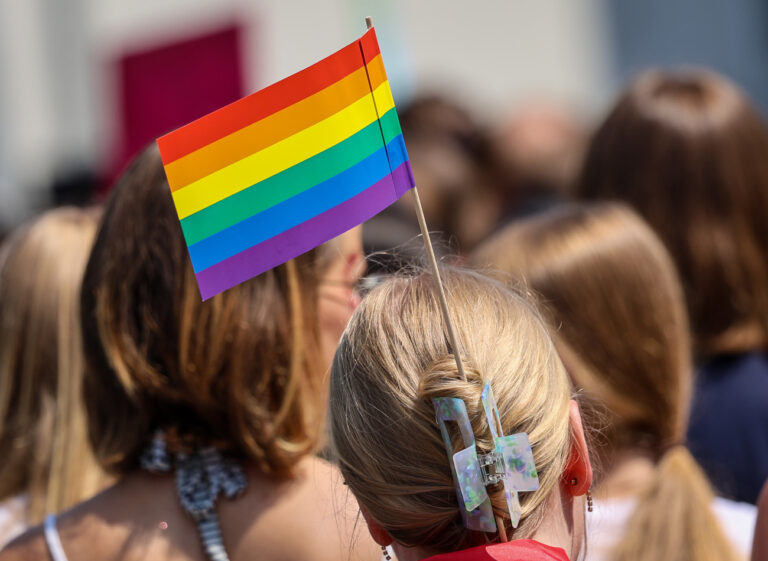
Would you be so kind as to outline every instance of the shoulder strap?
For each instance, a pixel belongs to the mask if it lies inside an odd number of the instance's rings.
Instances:
[[[44,525],[44,536],[46,544],[52,557],[53,561],[68,561],[63,549],[56,526],[56,517],[54,514],[50,514],[45,518]]]

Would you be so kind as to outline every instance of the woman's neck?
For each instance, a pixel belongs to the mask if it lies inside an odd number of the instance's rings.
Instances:
[[[584,518],[584,506],[582,497],[573,498],[559,487],[549,495],[546,504],[538,508],[545,508],[547,513],[542,517],[542,521],[536,529],[525,538],[535,540],[546,545],[563,548],[571,560],[576,559],[580,551],[583,538]],[[407,548],[395,543],[393,548],[399,561],[419,561],[427,558],[436,553],[420,547]]]
[[[606,462],[604,475],[595,491],[595,498],[605,500],[635,497],[641,493],[650,483],[653,478],[655,467],[655,463],[651,455],[647,451],[625,450],[617,452],[610,458]]]
[[[539,508],[546,508],[546,513],[538,527],[531,533],[530,538],[546,545],[562,548],[568,555],[569,559],[576,560],[580,552],[584,538],[585,514],[584,497],[573,497],[560,486],[548,496],[547,505]]]

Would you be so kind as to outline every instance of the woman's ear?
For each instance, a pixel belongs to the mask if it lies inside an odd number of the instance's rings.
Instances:
[[[578,403],[574,400],[570,400],[570,421],[573,438],[568,465],[563,476],[563,483],[565,488],[571,496],[582,496],[592,487],[593,473]]]
[[[378,524],[370,515],[364,507],[360,506],[360,510],[367,524],[370,534],[376,543],[382,546],[387,546],[393,543],[394,540],[387,531]]]

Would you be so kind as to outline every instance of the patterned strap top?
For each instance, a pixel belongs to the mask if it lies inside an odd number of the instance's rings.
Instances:
[[[177,491],[181,505],[196,523],[198,531],[206,556],[212,561],[230,561],[224,546],[216,508],[218,497],[223,494],[226,498],[233,499],[244,491],[246,484],[244,472],[238,463],[231,459],[224,457],[214,446],[205,446],[190,452],[178,452],[171,457],[166,447],[164,435],[159,431],[142,456],[141,464],[144,469],[153,472],[174,472]]]
[[[53,561],[68,561],[62,546],[61,541],[56,526],[56,516],[52,514],[46,517],[44,521],[44,536],[47,547]]]

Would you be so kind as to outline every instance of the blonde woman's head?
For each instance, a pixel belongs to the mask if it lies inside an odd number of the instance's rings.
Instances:
[[[539,491],[520,494],[523,518],[515,531],[509,523],[502,488],[488,487],[495,513],[505,517],[507,535],[530,537],[546,515],[548,497],[563,481],[574,450],[570,418],[570,385],[541,319],[525,296],[477,274],[446,269],[443,277],[468,379],[461,380],[449,346],[432,276],[424,273],[390,278],[370,293],[357,309],[342,338],[331,370],[330,424],[333,443],[344,478],[370,521],[403,547],[418,547],[430,552],[448,552],[485,542],[484,535],[463,528],[449,462],[435,417],[431,397],[458,397],[465,401],[480,453],[489,452],[492,442],[480,400],[484,380],[489,380],[497,401],[505,434],[528,433],[540,479]],[[573,495],[585,493],[591,473],[580,474],[584,488]]]
[[[100,471],[96,468],[87,441],[81,391],[83,364],[79,318],[79,295],[82,276],[95,234],[98,215],[96,211],[62,208],[47,213],[19,230],[8,239],[0,252],[0,461],[0,500],[24,492],[29,497],[28,523],[38,523],[46,512],[54,512],[68,507],[95,492],[103,482]]]

